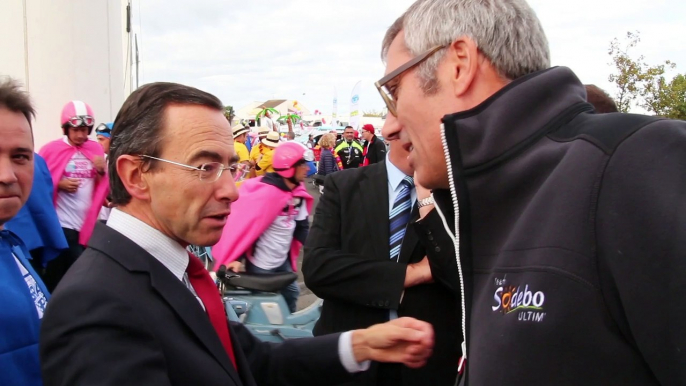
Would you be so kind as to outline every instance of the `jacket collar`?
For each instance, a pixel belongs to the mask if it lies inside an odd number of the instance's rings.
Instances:
[[[151,287],[174,309],[180,319],[184,321],[192,332],[221,365],[233,379],[236,384],[241,384],[239,375],[231,363],[225,350],[217,336],[209,319],[198,303],[194,296],[183,283],[162,264],[140,246],[122,234],[103,224],[97,223],[96,228],[89,242],[88,247],[99,251],[115,261],[131,272],[141,272],[149,274]],[[243,361],[236,337],[232,335],[232,342],[234,346],[238,362]]]
[[[586,95],[584,86],[570,69],[565,67],[554,67],[515,80],[473,109],[444,116],[443,121],[447,145],[452,153],[458,150],[464,170],[475,172],[512,155],[511,153],[526,147],[528,143],[546,134],[545,130],[556,128],[570,120],[579,112],[592,110],[592,106],[586,102]],[[561,121],[558,126],[552,128],[554,122]]]

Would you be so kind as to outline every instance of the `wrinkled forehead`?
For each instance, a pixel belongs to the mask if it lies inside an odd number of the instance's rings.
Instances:
[[[162,147],[162,154],[185,160],[196,159],[202,154],[205,161],[227,163],[233,156],[233,136],[228,122],[221,111],[202,106],[171,106],[165,113]]]
[[[14,112],[0,106],[0,149],[12,151],[18,148],[25,149],[33,151],[34,147],[33,140],[33,136],[30,124],[24,115],[20,112]]]

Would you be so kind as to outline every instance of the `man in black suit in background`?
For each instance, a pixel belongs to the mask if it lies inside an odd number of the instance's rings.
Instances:
[[[342,171],[332,175],[326,180],[305,247],[303,270],[306,286],[324,300],[322,314],[314,329],[315,336],[366,327],[402,316],[410,316],[431,323],[434,327],[436,342],[433,354],[424,368],[414,370],[400,365],[373,364],[370,371],[357,377],[356,384],[370,385],[435,386],[452,386],[456,380],[460,348],[458,303],[450,291],[439,284],[434,284],[425,251],[409,223],[417,219],[418,215],[411,169],[407,160],[407,152],[394,140],[385,161],[362,168]]]
[[[199,260],[185,252],[186,245],[212,245],[219,240],[233,202],[239,197],[234,181],[246,172],[234,155],[231,129],[223,114],[223,105],[216,97],[194,88],[170,83],[154,83],[143,86],[130,95],[116,118],[112,134],[109,168],[112,201],[115,207],[106,225],[99,224],[90,241],[88,248],[67,273],[54,293],[43,319],[40,341],[40,356],[45,385],[187,385],[222,386],[289,385],[293,386],[337,384],[351,379],[350,373],[365,370],[369,360],[395,361],[421,367],[430,354],[433,341],[431,325],[407,318],[366,329],[309,339],[292,340],[279,345],[260,342],[238,323],[228,324],[217,288]]]

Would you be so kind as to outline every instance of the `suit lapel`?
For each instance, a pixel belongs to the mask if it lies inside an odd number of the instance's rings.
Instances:
[[[237,372],[233,367],[224,348],[221,343],[207,315],[202,308],[195,297],[188,288],[169,272],[165,267],[158,263],[160,267],[151,269],[150,274],[152,286],[167,302],[175,311],[180,318],[189,326],[191,330],[207,349],[225,369],[233,379],[236,384],[240,384],[240,379]],[[239,351],[239,347],[234,346],[234,351]],[[232,344],[236,343],[232,338]]]
[[[382,259],[389,259],[389,211],[388,180],[386,170],[385,161],[364,167],[365,169],[364,177],[360,183],[360,190],[363,194],[363,206],[364,212],[362,215],[366,222],[366,229],[368,230],[375,252],[375,257]]]
[[[207,315],[202,308],[195,297],[186,286],[155,258],[134,242],[112,229],[102,224],[97,224],[88,246],[100,251],[133,272],[147,272],[150,277],[151,285],[159,294],[174,310],[181,320],[189,327],[192,332],[224,368],[237,385],[242,384],[239,376],[230,361]],[[240,351],[238,346],[234,346],[235,351]]]

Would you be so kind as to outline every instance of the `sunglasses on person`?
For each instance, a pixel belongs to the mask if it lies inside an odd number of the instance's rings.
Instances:
[[[92,127],[94,124],[94,119],[92,116],[88,115],[81,115],[79,116],[75,116],[69,119],[65,124],[67,126],[74,127],[72,128],[83,127]]]
[[[111,130],[106,124],[102,123],[101,124],[97,126],[95,130],[96,132],[96,134],[106,135],[110,135],[111,134]]]
[[[396,107],[396,98],[395,93],[399,84],[401,75],[422,63],[434,54],[449,45],[440,45],[434,47],[410,60],[399,67],[376,82],[375,85],[386,105],[389,111],[393,116],[397,116]]]

